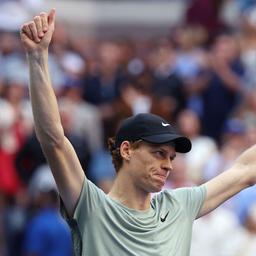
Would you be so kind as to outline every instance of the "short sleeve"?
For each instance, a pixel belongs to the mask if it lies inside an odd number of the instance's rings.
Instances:
[[[60,208],[62,216],[69,222],[72,221],[76,221],[80,227],[84,226],[86,221],[93,212],[97,210],[105,201],[105,197],[106,197],[105,193],[89,180],[85,178],[83,184],[81,192],[76,206],[74,212],[73,218],[71,219],[68,217],[67,212],[64,205],[62,199],[61,202]]]
[[[101,190],[94,184],[89,180],[85,178],[84,180],[82,189],[74,212],[73,218],[70,218],[68,215],[63,202],[60,197],[60,211],[62,216],[67,222],[71,230],[73,244],[74,256],[81,255],[82,251],[82,236],[86,221],[88,221],[91,214],[99,208],[102,204],[104,202],[105,196],[104,192]]]
[[[189,188],[182,188],[178,189],[173,192],[175,197],[179,200],[188,214],[192,220],[196,219],[202,207],[205,200],[206,194],[206,189],[204,185],[200,185],[202,186],[198,186]]]

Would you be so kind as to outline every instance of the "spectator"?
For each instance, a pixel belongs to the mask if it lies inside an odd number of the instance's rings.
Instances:
[[[224,0],[189,0],[190,4],[187,10],[186,17],[186,23],[190,24],[201,25],[208,31],[210,32],[211,37],[212,37],[219,31],[222,26],[222,25],[219,19],[219,15],[223,1]]]
[[[232,165],[237,156],[248,146],[246,139],[246,128],[240,120],[234,119],[229,119],[225,124],[225,128],[223,131],[222,139],[222,143],[220,146],[219,151],[215,152],[208,161],[204,167],[203,174],[204,180],[208,180],[219,174],[220,170],[225,169]]]
[[[0,120],[0,189],[2,193],[9,195],[13,195],[18,192],[20,187],[20,183],[19,178],[17,174],[14,162],[15,158],[19,145],[16,135],[14,127],[15,121],[15,113],[11,105],[6,101],[0,99],[0,107],[1,111]]]
[[[244,73],[244,68],[239,58],[239,50],[236,39],[231,35],[219,35],[216,39],[210,54],[210,70],[211,74],[206,88],[203,93],[203,101],[204,111],[202,119],[203,127],[203,133],[219,141],[220,137],[225,121],[240,104],[240,99],[243,88],[242,80]]]
[[[176,59],[176,52],[172,43],[167,40],[162,39],[153,49],[151,53],[149,59],[149,65],[152,70],[154,79],[152,88],[153,94],[153,101],[152,112],[159,114],[164,117],[168,120],[171,121],[175,119],[177,114],[185,105],[185,95],[184,84],[175,71]]]
[[[214,154],[215,155],[218,151],[217,146],[215,142],[211,137],[205,136],[201,134],[201,121],[198,116],[194,111],[187,109],[184,110],[179,113],[178,120],[177,120],[180,131],[189,138],[191,139],[193,145],[192,149],[185,157],[187,168],[187,173],[188,179],[192,181],[196,184],[201,184],[204,180],[203,175],[203,171],[205,166]]]
[[[32,255],[41,256],[49,255],[56,256],[72,256],[72,251],[71,236],[67,225],[61,217],[58,208],[58,196],[55,183],[51,173],[47,166],[45,166],[38,169],[35,173],[31,181],[30,187],[31,199],[33,204],[36,209],[34,215],[29,222],[26,228],[23,255],[28,256]]]
[[[82,97],[82,93],[81,82],[75,78],[71,79],[71,78],[67,80],[65,85],[62,90],[62,95],[59,100],[59,106],[61,110],[66,116],[69,120],[70,124],[69,125],[70,127],[69,132],[73,133],[87,141],[89,148],[90,153],[94,153],[102,148],[103,126],[99,109],[92,104],[83,100]]]

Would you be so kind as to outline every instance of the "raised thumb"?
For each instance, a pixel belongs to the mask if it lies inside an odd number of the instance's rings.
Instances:
[[[55,22],[56,11],[54,8],[50,10],[48,17],[48,25],[54,24]]]

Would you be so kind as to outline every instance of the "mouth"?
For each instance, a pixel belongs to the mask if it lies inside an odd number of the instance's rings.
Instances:
[[[166,174],[162,174],[158,173],[154,175],[161,177],[166,178],[167,178],[167,175]]]
[[[158,179],[162,181],[162,183],[166,183],[165,182],[167,178],[167,176],[162,174],[155,174],[155,175]]]

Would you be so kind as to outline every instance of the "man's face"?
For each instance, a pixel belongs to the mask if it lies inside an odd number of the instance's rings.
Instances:
[[[129,170],[135,185],[140,189],[146,192],[159,192],[164,185],[169,174],[172,169],[172,162],[176,155],[174,147],[166,144],[159,145],[142,142],[138,148],[132,150],[131,156],[129,164]]]

